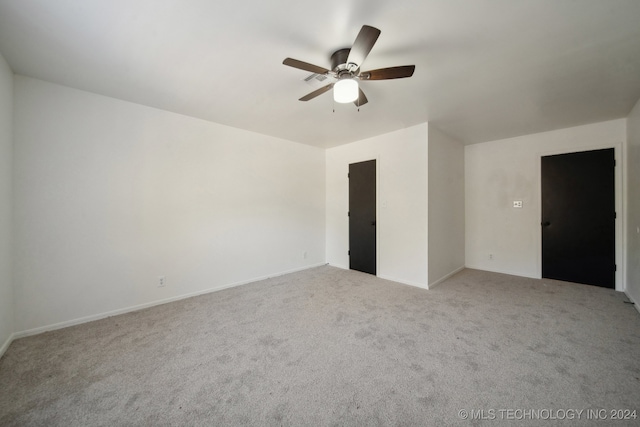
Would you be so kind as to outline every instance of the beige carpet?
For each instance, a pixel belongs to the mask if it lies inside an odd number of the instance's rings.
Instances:
[[[434,425],[639,425],[640,420],[612,421],[612,410],[640,410],[640,315],[621,293],[596,287],[465,270],[429,292],[364,274],[325,266],[15,341],[0,362],[0,426],[249,425]]]

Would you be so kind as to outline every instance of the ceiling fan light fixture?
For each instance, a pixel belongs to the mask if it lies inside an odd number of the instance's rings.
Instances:
[[[376,28],[367,25],[363,25],[351,48],[345,48],[335,51],[331,56],[331,69],[329,69],[291,58],[285,58],[282,64],[316,74],[324,78],[333,77],[328,84],[300,98],[299,101],[308,101],[328,92],[333,89],[334,102],[343,103],[354,103],[358,108],[368,103],[367,97],[359,86],[358,80],[386,80],[412,77],[416,65],[389,67],[361,72],[360,68],[382,32]],[[333,79],[338,79],[334,84]]]
[[[333,89],[333,93],[335,102],[342,103],[348,103],[353,102],[358,99],[359,91],[359,87],[357,81],[354,79],[342,79],[335,83]]]

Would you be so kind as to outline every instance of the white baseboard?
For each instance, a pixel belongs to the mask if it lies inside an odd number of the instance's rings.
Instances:
[[[401,279],[395,278],[391,276],[383,275],[378,275],[376,276],[382,279],[396,282],[402,284],[420,288],[423,289],[428,289],[428,286],[424,283],[414,282]]]
[[[328,263],[328,265],[345,270],[349,270],[349,267],[341,265]]]
[[[625,291],[624,293],[628,300],[632,302],[637,311],[640,313],[640,307],[636,301]]]
[[[428,285],[428,288],[431,289],[437,285],[438,285],[445,281],[454,275],[461,271],[465,269],[465,266],[462,266],[458,268],[449,273],[433,282]]]
[[[325,263],[320,263],[258,277],[238,282],[228,284],[195,292],[155,301],[97,314],[44,326],[14,333],[8,341],[7,347],[13,339],[17,339],[67,327],[73,326],[118,315],[140,310],[155,306],[210,293],[267,279],[326,265]],[[2,349],[6,349],[3,345]]]
[[[521,277],[525,277],[535,279],[541,279],[541,277],[534,275],[530,275],[524,274],[520,272],[517,272],[506,270],[488,268],[484,266],[465,265],[465,268],[483,271],[485,271],[503,274]]]
[[[400,279],[389,276],[377,274],[376,275],[378,278],[395,282],[406,285],[417,287],[423,289],[429,289],[424,283],[413,282]],[[345,266],[334,264],[329,264],[327,265],[345,270],[350,270],[350,268]],[[356,271],[358,270],[353,270]]]
[[[7,350],[12,342],[16,337],[16,334],[14,333],[13,332],[3,344],[1,348],[0,346],[0,358],[4,355]]]

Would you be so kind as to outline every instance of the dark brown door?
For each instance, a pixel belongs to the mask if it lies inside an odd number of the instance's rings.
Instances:
[[[371,160],[349,165],[349,245],[350,269],[356,270],[376,275],[376,160]]]
[[[542,157],[541,163],[542,215],[542,277],[612,288],[615,288],[615,168],[614,148]]]

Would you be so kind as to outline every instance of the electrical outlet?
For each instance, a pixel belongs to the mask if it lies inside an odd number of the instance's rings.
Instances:
[[[523,201],[521,200],[515,200],[517,201],[513,201],[513,208],[522,208],[523,206]]]
[[[303,258],[306,259],[307,259],[307,251],[304,251],[303,254]]]
[[[493,254],[489,254],[488,257],[489,260],[493,260],[494,258]]]
[[[158,279],[158,287],[164,287],[166,283],[166,277],[164,276],[159,276]]]

